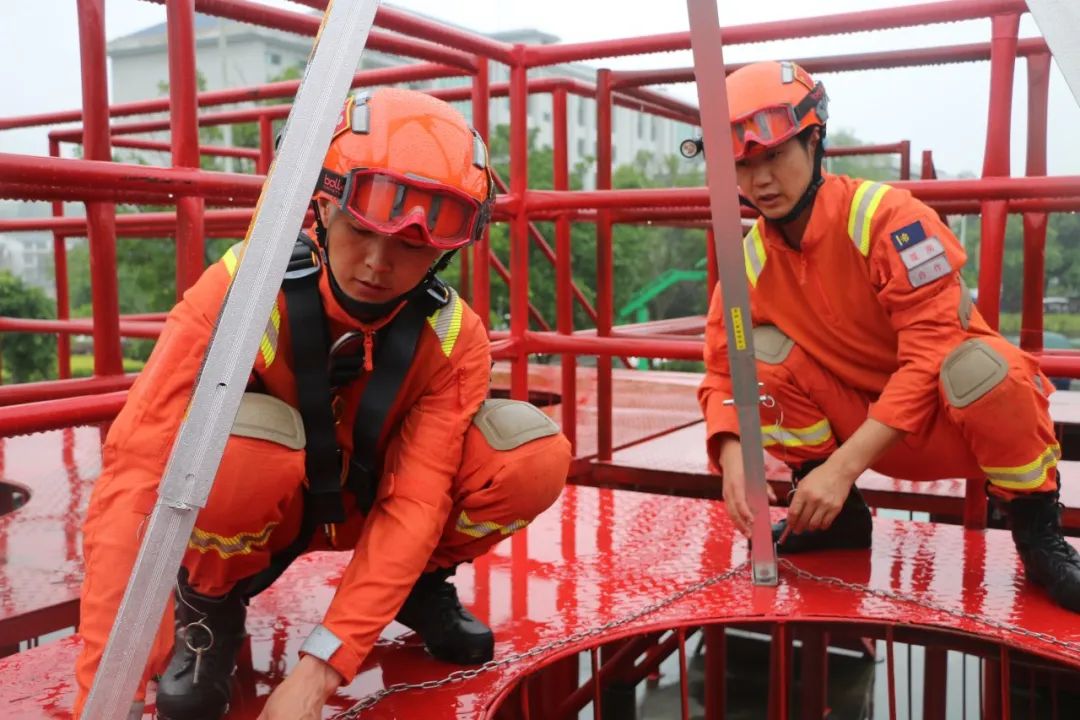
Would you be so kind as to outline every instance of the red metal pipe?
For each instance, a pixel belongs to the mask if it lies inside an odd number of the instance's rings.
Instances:
[[[900,180],[910,180],[911,176],[911,145],[909,140],[901,140],[900,159]]]
[[[1004,13],[1026,13],[1025,0],[951,0],[910,6],[781,20],[721,28],[726,45],[746,44],[785,39],[805,38],[898,28],[985,18]],[[593,42],[569,43],[529,47],[524,56],[529,68],[618,56],[679,51],[690,49],[690,34],[685,32]]]
[[[494,253],[489,253],[489,264],[490,268],[494,269],[501,279],[506,283],[508,287],[512,287],[511,273]],[[536,323],[536,325],[546,331],[551,331],[550,327],[540,312],[530,301],[528,304],[529,317]]]
[[[285,10],[243,0],[194,0],[196,10],[201,13],[236,20],[258,26],[288,31],[301,35],[313,37],[318,33],[322,19],[314,15]],[[395,34],[371,30],[367,43],[368,48],[391,54],[438,62],[472,72],[473,68],[471,56],[458,50],[449,49],[426,41]],[[161,5],[171,0],[147,0]]]
[[[0,317],[0,331],[7,332],[89,335],[93,333],[94,325],[89,319],[46,320],[4,317]],[[131,322],[127,321],[117,325],[120,337],[134,337],[155,339],[159,336],[164,323]]]
[[[686,637],[685,628],[681,627],[676,629],[676,634],[678,642],[678,656],[680,691],[680,705],[681,711],[680,716],[682,720],[690,720],[689,703],[689,693],[688,670],[686,655]]]
[[[700,124],[699,109],[690,104],[650,89],[637,87],[629,87],[622,89],[615,93],[615,97],[622,96],[629,98],[633,101],[641,102],[643,108],[648,105],[663,108],[681,117],[682,121],[692,125]]]
[[[510,152],[511,192],[518,197],[523,197],[527,189],[527,69],[521,60],[524,46],[518,44],[515,48],[515,62],[510,71]],[[528,254],[528,218],[524,207],[519,205],[514,214],[511,229],[510,261],[513,279],[510,288],[511,337],[516,340],[524,338],[528,331],[528,318],[527,314],[529,273]],[[527,357],[522,350],[514,359],[511,374],[511,398],[523,400],[528,398],[528,376]]]
[[[56,317],[64,321],[70,317],[69,283],[67,265],[66,238],[57,232],[53,230],[54,275],[56,294]],[[70,337],[64,333],[57,336],[57,355],[58,377],[66,380],[71,377],[71,350]],[[53,201],[51,205],[51,214],[53,218],[63,217],[63,202]],[[49,140],[49,156],[59,157],[59,142]]]
[[[826,156],[833,157],[859,156],[889,154],[902,154],[904,146],[910,141],[901,141],[894,143],[871,144],[865,145],[833,147],[829,147],[826,151]]]
[[[472,306],[479,316],[485,328],[490,328],[490,274],[483,259],[491,257],[490,238],[490,230],[486,228],[474,250],[474,269],[472,299]],[[489,71],[490,62],[478,56],[470,96],[472,106],[473,126],[490,149],[490,103],[491,91]]]
[[[713,293],[718,283],[718,263],[715,239],[715,230],[710,222],[706,232],[706,254],[707,276],[707,298],[710,302]]]
[[[198,148],[200,155],[238,158],[258,160],[260,151],[248,148],[202,145]],[[172,153],[171,143],[122,137],[112,137],[111,142],[113,147],[146,150],[167,153]]]
[[[375,25],[390,30],[414,37],[419,37],[438,44],[456,48],[509,65],[513,63],[512,45],[451,27],[437,21],[427,20],[381,4],[375,16]],[[327,0],[293,0],[298,3],[319,10],[326,10]]]
[[[541,353],[548,354],[574,353],[580,355],[596,355],[602,357],[622,355],[652,358],[681,359],[702,361],[704,342],[700,340],[655,340],[643,335],[633,338],[618,338],[575,335],[568,337],[555,333],[531,332],[526,334],[526,349],[529,354]],[[500,339],[500,333],[492,333],[493,338]],[[1080,359],[1075,366],[1080,370]]]
[[[41,432],[68,427],[109,421],[115,417],[123,406],[127,396],[127,391],[63,399],[28,404],[12,405],[0,408],[0,437]]]
[[[930,150],[924,150],[922,153],[920,179],[925,180],[931,180],[936,179],[937,175],[934,165],[932,151]]]
[[[354,74],[351,88],[397,84],[449,77],[460,77],[463,73],[458,69],[438,64],[424,63],[404,66],[361,71]],[[294,97],[299,87],[298,79],[254,86],[200,93],[198,99],[200,107],[206,107],[268,99]],[[271,112],[272,116],[285,117],[291,105],[275,105],[203,115],[199,126],[257,121],[262,113]],[[169,111],[168,99],[155,99],[115,105],[109,109],[112,116],[125,116]],[[75,112],[73,118],[63,114],[33,117],[31,122],[23,118],[0,120],[0,128],[29,126],[60,122],[78,121],[82,115]],[[111,126],[111,134],[130,134],[142,132],[155,132],[169,129],[166,121],[145,121]],[[82,133],[80,128],[51,131],[50,136],[65,142],[80,142]]]
[[[42,401],[115,392],[130,388],[138,374],[126,374],[109,376],[16,384],[0,388],[0,406],[42,402]]]
[[[990,60],[991,54],[991,43],[975,43],[970,44],[882,51],[802,58],[794,61],[813,74],[869,70],[894,69],[982,61]],[[688,83],[695,81],[692,67],[633,71],[619,71],[615,73],[615,87],[624,92],[629,88],[648,85]],[[1045,40],[1040,37],[1021,40],[1018,46],[1018,55],[1025,56],[1047,52]],[[748,63],[732,63],[725,66],[728,74],[742,68]]]
[[[531,240],[541,251],[552,266],[556,266],[557,262],[556,252],[547,241],[536,225],[530,221],[528,227]],[[590,319],[595,322],[597,318],[596,310],[588,300],[575,282],[571,278],[570,286],[573,297],[584,310]],[[508,193],[509,189],[498,173],[492,172],[497,188],[504,193]]]
[[[194,0],[166,0],[167,20],[171,143],[172,165],[177,168],[199,168],[200,158],[197,118],[198,114],[194,22]],[[175,287],[177,301],[196,282],[203,269],[204,248],[203,199],[195,197],[178,198],[176,210],[177,217]]]
[[[267,114],[263,113],[259,117],[258,121],[259,125],[259,149],[256,158],[256,174],[263,175],[268,175],[274,156],[275,140],[271,118]]]
[[[599,339],[611,334],[614,310],[613,229],[609,213],[602,210],[597,214],[596,233],[596,248],[597,288],[596,296],[597,314],[596,329]],[[596,153],[597,158],[596,185],[598,191],[611,193],[613,153],[612,146],[613,118],[611,69],[600,69],[597,73],[597,130]],[[606,356],[597,357],[597,460],[606,461],[611,460],[613,448],[613,379],[611,358]]]
[[[81,160],[30,156],[0,153],[0,183],[41,186],[45,190],[58,196],[94,194],[94,190],[123,194],[130,193],[147,197],[157,196],[160,202],[174,203],[176,195],[201,195],[211,202],[242,201],[253,205],[261,189],[263,177],[244,174],[157,167],[99,161],[94,159]],[[87,156],[96,156],[100,151],[96,147],[92,153],[87,145]],[[108,136],[102,132],[104,145],[108,148]],[[103,2],[103,0],[84,0],[88,2]]]
[[[135,213],[119,215],[116,220],[117,233],[121,235],[156,236],[162,237],[172,235],[176,229],[176,213],[167,212]],[[67,237],[80,237],[86,235],[87,225],[84,217],[61,217],[47,218],[25,218],[0,220],[0,232],[16,232],[53,231]],[[253,211],[248,209],[223,209],[206,211],[205,216],[207,230],[236,230],[242,233],[250,223]]]
[[[1010,176],[1010,159],[1012,95],[1020,16],[1015,14],[992,17],[992,38],[989,110],[983,176]],[[977,304],[981,313],[991,328],[997,329],[999,325],[1002,275],[1007,217],[1007,202],[998,200],[984,203],[981,219],[981,232],[979,266],[979,294]],[[966,483],[963,525],[970,529],[984,529],[987,521],[987,502],[983,480],[969,478]]]
[[[572,335],[574,331],[573,310],[571,239],[570,220],[561,216],[555,224],[556,248],[556,279],[557,329],[560,334]],[[569,183],[567,90],[560,88],[553,93],[553,187],[556,191],[569,191]],[[577,418],[576,385],[577,357],[572,354],[563,354],[560,359],[561,383],[561,422],[563,434],[569,439],[572,451],[576,456],[576,422]]]
[[[993,32],[991,66],[991,79],[986,146],[983,170],[983,178],[996,176],[1005,177],[1010,174],[1010,149],[1012,94],[1019,22],[1019,14],[994,17],[992,21]],[[1007,208],[1004,203],[987,203],[982,214],[982,228],[980,248],[978,307],[990,326],[997,329],[999,320],[1002,272]]]
[[[995,177],[963,180],[903,181],[891,183],[893,187],[906,189],[925,202],[956,200],[1012,200],[1049,197],[1072,198],[1080,197],[1080,176],[1053,176],[1049,177],[1027,178]],[[530,214],[550,210],[563,210],[585,208],[607,209],[619,208],[706,207],[708,203],[708,188],[655,188],[643,189],[558,192],[531,189],[524,200]],[[4,156],[0,153],[0,163]]]
[[[93,314],[94,366],[95,375],[122,374],[122,360],[118,322],[119,311],[116,263],[115,206],[104,202],[86,202],[86,215],[88,220]],[[77,0],[79,28],[83,113],[86,120],[84,165],[92,164],[86,161],[112,161],[108,127],[108,106],[107,63],[105,47],[104,0]],[[0,156],[0,177],[11,170],[7,162],[20,156]],[[58,158],[39,158],[37,162],[50,164],[66,162]],[[17,175],[15,179],[20,183],[36,182],[25,175]]]
[[[724,626],[716,624],[706,625],[703,631],[705,646],[705,685],[704,714],[705,720],[720,720],[726,716],[725,692],[726,688],[726,636]]]
[[[1023,293],[1020,344],[1023,349],[1032,352],[1040,352],[1043,347],[1043,307],[1045,276],[1045,250],[1048,218],[1045,213],[1026,213],[1023,217],[1024,234]],[[1027,57],[1028,81],[1028,130],[1026,160],[1026,176],[1045,176],[1047,171],[1047,143],[1050,54],[1045,53]]]

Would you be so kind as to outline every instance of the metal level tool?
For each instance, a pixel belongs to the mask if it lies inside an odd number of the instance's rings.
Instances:
[[[721,36],[716,0],[687,0],[692,50],[703,134],[702,144],[709,149],[706,169],[720,283],[723,301],[734,402],[737,411],[748,502],[754,517],[751,541],[751,564],[753,583],[761,585],[776,585],[778,581],[776,553],[771,532],[759,410],[760,394],[757,380],[749,302],[748,282],[746,276],[734,157],[730,140],[729,119]]]
[[[1080,105],[1080,2],[1076,0],[1025,0],[1055,59],[1076,101]]]
[[[269,172],[246,238],[243,258],[227,294],[183,423],[180,427],[139,552],[84,711],[87,720],[126,719],[198,513],[208,498],[268,318],[271,312],[339,114],[374,21],[379,0],[337,0],[328,6],[285,128],[277,156]]]

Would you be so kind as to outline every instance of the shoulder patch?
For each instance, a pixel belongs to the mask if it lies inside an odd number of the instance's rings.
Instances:
[[[890,237],[893,244],[896,249],[901,252],[910,247],[927,239],[927,235],[920,221],[916,221],[890,233]]]

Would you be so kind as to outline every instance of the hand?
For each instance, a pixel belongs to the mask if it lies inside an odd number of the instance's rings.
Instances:
[[[723,497],[728,514],[738,530],[748,538],[752,535],[753,514],[746,497],[746,483],[742,457],[741,444],[737,437],[731,436],[723,442],[720,451],[720,464],[723,470]],[[772,503],[776,503],[776,497],[771,487],[766,483],[767,496]]]
[[[305,654],[281,684],[273,691],[257,720],[321,720],[324,704],[340,685],[342,678],[333,668],[319,660]]]
[[[818,531],[828,529],[839,513],[858,475],[844,469],[841,464],[831,459],[812,471],[800,481],[792,497],[787,520],[787,531],[797,534],[808,531]]]

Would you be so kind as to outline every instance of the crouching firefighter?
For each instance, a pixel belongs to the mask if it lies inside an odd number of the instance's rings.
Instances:
[[[168,720],[221,718],[229,706],[231,677],[243,639],[247,599],[269,586],[299,554],[314,550],[352,551],[351,558],[326,614],[301,647],[299,662],[271,695],[261,715],[268,720],[319,717],[327,697],[353,678],[385,625],[395,619],[417,632],[432,656],[451,663],[478,664],[493,658],[492,630],[462,607],[450,578],[458,564],[470,561],[527,524],[554,502],[563,488],[570,458],[569,444],[549,418],[528,403],[487,399],[491,363],[486,328],[463,300],[436,277],[454,251],[477,239],[492,215],[493,185],[485,144],[450,105],[413,90],[382,89],[346,102],[314,194],[314,236],[300,235],[207,504],[199,514],[177,580],[172,616],[164,618],[143,681],[158,673],[157,713]],[[170,314],[160,340],[105,441],[103,472],[94,489],[85,526],[85,570],[80,629],[84,644],[77,662],[76,718],[81,712],[138,550],[141,528],[156,499],[157,486],[242,248],[238,245],[207,270]]]
[[[944,221],[904,189],[822,172],[827,101],[824,87],[794,62],[762,62],[743,67],[727,77],[731,131],[740,195],[761,214],[743,241],[757,371],[770,402],[762,403],[761,418],[765,450],[793,468],[794,487],[787,518],[773,530],[781,553],[871,546],[871,513],[854,484],[867,468],[906,480],[986,477],[989,495],[1006,513],[1027,578],[1044,588],[1056,603],[1080,613],[1080,555],[1064,540],[1059,515],[1057,462],[1062,454],[1050,419],[1048,397],[1054,389],[1034,358],[1007,342],[983,320],[960,276],[967,255]],[[715,293],[706,328],[706,376],[698,394],[707,424],[709,458],[722,469],[726,507],[736,526],[749,535],[752,515],[747,504],[736,413],[725,401],[733,397],[722,303]]]

